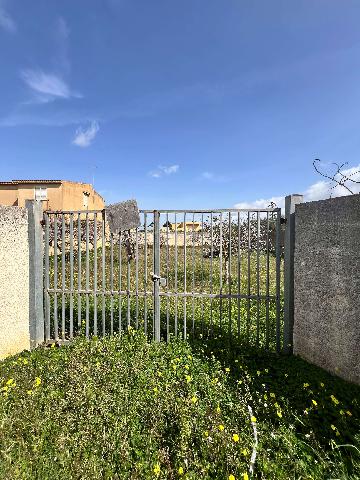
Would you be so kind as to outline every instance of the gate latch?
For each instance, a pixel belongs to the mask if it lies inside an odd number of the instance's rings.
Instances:
[[[167,283],[167,281],[165,277],[163,277],[156,275],[152,272],[151,273],[151,277],[153,282],[158,281],[161,287],[166,287]]]

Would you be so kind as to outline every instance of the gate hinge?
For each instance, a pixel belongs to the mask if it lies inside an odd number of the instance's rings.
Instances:
[[[151,273],[151,277],[153,282],[158,281],[159,281],[160,286],[165,287],[167,285],[167,281],[166,278],[156,275],[152,272]]]

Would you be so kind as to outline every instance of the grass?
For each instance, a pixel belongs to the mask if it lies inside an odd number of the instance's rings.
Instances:
[[[360,389],[296,358],[230,348],[222,338],[190,343],[176,339],[168,343],[149,343],[143,334],[132,330],[128,333],[100,339],[78,339],[68,346],[39,349],[9,358],[0,363],[0,479],[58,479],[244,479],[249,474],[250,456],[254,445],[253,428],[248,409],[252,408],[258,432],[258,444],[254,478],[279,479],[358,479],[360,475]]]

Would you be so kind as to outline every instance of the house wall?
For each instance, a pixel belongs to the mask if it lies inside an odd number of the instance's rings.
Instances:
[[[0,185],[0,205],[11,206],[13,206],[17,204],[17,186],[13,185]]]
[[[305,203],[296,206],[295,213],[294,301],[294,353],[311,362],[347,380],[360,384],[360,330],[359,326],[360,296],[360,194],[321,201]]]
[[[5,206],[0,206],[0,358],[19,352],[30,347],[29,318],[29,253],[28,230],[28,214],[25,208]]]
[[[63,203],[62,210],[87,210],[83,205],[83,196],[84,192],[89,193],[88,200],[88,210],[102,210],[105,206],[104,202],[102,198],[93,188],[91,184],[81,183],[63,182],[62,186],[63,192]]]
[[[47,201],[43,201],[43,208],[48,209],[57,210],[62,208],[62,188],[61,184],[43,184],[39,183],[38,185],[32,184],[22,184],[18,185],[18,206],[24,207],[26,200],[33,200],[35,193],[35,187],[39,186],[43,186],[47,188]]]

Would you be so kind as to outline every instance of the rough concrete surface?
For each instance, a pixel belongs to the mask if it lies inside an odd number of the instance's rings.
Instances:
[[[296,206],[295,221],[294,298],[295,307],[294,332],[294,353],[311,362],[349,381],[360,384],[360,194],[321,201],[305,203]]]
[[[26,208],[0,206],[0,358],[17,353],[30,347],[29,326],[29,257],[28,234],[28,217]]]

